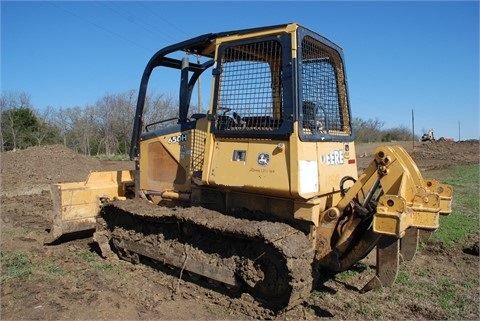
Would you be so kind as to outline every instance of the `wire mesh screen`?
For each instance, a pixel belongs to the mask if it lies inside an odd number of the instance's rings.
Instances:
[[[221,70],[217,103],[215,127],[220,130],[229,131],[241,130],[246,131],[256,131],[260,130],[269,131],[279,128],[281,124],[282,106],[280,78],[282,63],[281,45],[275,40],[262,42],[252,43],[229,47],[224,51],[221,61]]]
[[[191,167],[193,172],[201,172],[203,165],[205,153],[205,147],[206,135],[205,131],[194,129],[192,137],[193,142],[192,147]]]
[[[301,67],[302,99],[302,109],[300,112],[300,122],[303,135],[328,134],[342,135],[349,134],[348,121],[348,110],[346,101],[342,101],[342,97],[346,97],[344,85],[338,85],[343,83],[343,75],[342,64],[337,53],[320,42],[310,37],[306,36],[302,42]]]

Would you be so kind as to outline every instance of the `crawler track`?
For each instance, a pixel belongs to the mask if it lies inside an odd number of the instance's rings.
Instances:
[[[138,262],[140,256],[150,257],[156,261],[178,267],[180,274],[185,270],[225,283],[231,288],[248,292],[266,308],[277,311],[290,309],[304,301],[310,294],[313,285],[314,255],[311,243],[304,234],[286,224],[261,221],[253,221],[231,217],[214,211],[196,207],[180,207],[170,208],[153,205],[141,200],[128,200],[109,203],[102,208],[94,238],[101,248],[103,256],[107,257],[116,254],[123,259]]]

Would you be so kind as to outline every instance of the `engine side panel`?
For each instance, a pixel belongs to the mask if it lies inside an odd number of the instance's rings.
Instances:
[[[279,197],[289,197],[289,173],[290,163],[288,145],[281,141],[253,140],[248,141],[244,140],[240,141],[231,139],[225,140],[218,139],[215,142],[210,166],[208,172],[208,185],[224,186],[226,188],[241,190],[245,192],[254,192],[266,195],[275,195]]]
[[[197,121],[192,121],[188,128],[183,128],[180,126],[173,127],[172,130],[163,130],[145,135],[140,145],[140,189],[159,195],[165,192],[171,192],[190,193],[192,176],[201,170],[203,164],[205,149],[205,135],[207,123],[205,118]]]

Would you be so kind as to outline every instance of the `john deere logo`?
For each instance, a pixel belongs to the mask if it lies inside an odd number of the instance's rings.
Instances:
[[[258,155],[257,162],[260,166],[267,166],[269,162],[269,159],[270,157],[268,153],[261,153]]]

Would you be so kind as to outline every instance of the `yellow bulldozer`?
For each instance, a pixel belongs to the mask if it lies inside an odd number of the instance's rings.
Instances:
[[[206,34],[165,47],[154,54],[146,66],[141,81],[133,127],[130,155],[135,164],[134,171],[92,172],[85,182],[52,185],[52,195],[55,211],[52,227],[45,243],[51,244],[80,231],[92,231],[104,258],[116,256],[134,263],[154,260],[178,270],[223,283],[228,289],[250,293],[263,306],[276,311],[289,309],[302,302],[309,296],[321,272],[326,269],[336,272],[346,270],[376,249],[376,276],[364,286],[363,291],[392,284],[396,278],[401,260],[412,260],[419,241],[439,227],[439,215],[451,213],[452,188],[433,179],[425,179],[408,153],[399,146],[385,146],[377,148],[370,164],[362,174],[358,175],[344,58],[341,48],[321,35],[297,23]],[[173,124],[163,127],[163,119],[150,124],[144,124],[144,108],[150,76],[153,70],[176,70],[179,78],[178,116]],[[208,111],[204,114],[191,112],[192,93],[202,74],[208,71],[212,76],[212,88]]]

